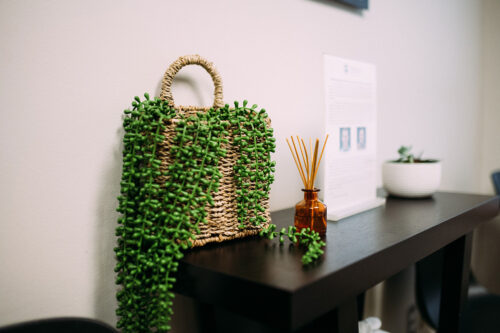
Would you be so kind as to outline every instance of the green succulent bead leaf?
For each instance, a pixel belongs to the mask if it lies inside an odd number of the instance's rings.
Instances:
[[[143,99],[135,96],[131,108],[124,111],[123,166],[118,211],[122,215],[118,218],[116,257],[117,284],[122,285],[117,293],[118,307],[116,312],[119,318],[117,326],[124,332],[167,332],[170,328],[174,295],[172,290],[179,261],[195,239],[199,223],[206,222],[207,214],[204,207],[214,204],[212,194],[218,190],[222,176],[219,170],[219,162],[226,154],[226,147],[230,144],[238,148],[239,156],[234,166],[234,177],[237,187],[237,208],[239,227],[243,229],[249,225],[259,225],[267,221],[266,208],[262,203],[269,198],[270,186],[274,179],[275,164],[270,158],[275,149],[275,140],[264,109],[257,111],[257,104],[247,108],[247,100],[240,104],[236,102],[234,108],[227,106],[187,116],[180,113],[165,101],[158,98],[152,98],[146,93]],[[175,124],[175,133],[165,152],[164,147],[166,124]],[[169,159],[168,166],[164,161],[165,153]]]
[[[278,233],[276,230],[277,226],[273,224],[270,224],[266,227],[260,230],[260,237],[265,237],[271,240],[278,236],[280,244],[284,244],[284,237],[286,236],[291,242],[296,243],[305,248],[306,250],[302,257],[302,261],[303,265],[309,265],[319,259],[324,252],[323,247],[327,244],[321,240],[321,236],[315,231],[308,228],[303,228],[299,233],[294,225],[287,228],[282,228]]]
[[[231,120],[231,124],[235,127],[234,132],[234,143],[239,149],[239,157],[234,166],[234,174],[237,190],[237,210],[239,223],[239,228],[244,229],[248,223],[259,226],[263,222],[267,221],[265,214],[266,208],[262,206],[263,199],[269,199],[270,185],[274,180],[275,162],[271,160],[271,152],[275,152],[275,141],[272,128],[268,127],[266,119],[267,115],[264,109],[259,112],[255,111],[258,105],[253,105],[252,108],[246,108],[247,102],[245,99],[241,108],[238,102],[235,101],[234,116]]]

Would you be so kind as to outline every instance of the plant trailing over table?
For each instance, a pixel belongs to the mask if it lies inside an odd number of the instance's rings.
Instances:
[[[271,240],[278,236],[280,244],[284,244],[284,236],[287,236],[289,240],[300,245],[305,247],[306,251],[302,258],[302,263],[306,265],[310,264],[317,260],[324,252],[322,248],[327,244],[321,240],[321,236],[315,231],[308,228],[303,228],[299,233],[294,225],[287,228],[282,228],[279,232],[275,231],[277,226],[271,223],[268,227],[261,229],[260,236],[266,237]]]
[[[157,160],[155,154],[157,145],[163,138],[160,133],[164,126],[162,121],[173,118],[175,112],[163,101],[156,99],[151,101],[146,94],[146,101],[141,101],[137,96],[132,103],[133,109],[123,111],[126,115],[123,124],[125,130],[121,190],[122,195],[118,197],[119,203],[118,212],[123,214],[118,220],[119,225],[115,231],[118,238],[118,246],[114,249],[118,262],[114,270],[118,273],[116,282],[124,287],[117,294],[118,305],[117,314],[120,318],[117,326],[125,331],[145,331],[144,321],[146,317],[150,316],[148,306],[150,290],[146,284],[152,285],[150,272],[155,263],[148,257],[149,252],[141,249],[149,247],[156,241],[155,234],[157,226],[153,221],[157,216],[161,214],[159,198],[161,189],[159,185],[154,183],[154,179],[157,175],[161,161]]]
[[[200,222],[205,222],[207,215],[205,207],[213,204],[212,194],[218,190],[221,174],[218,168],[219,159],[227,153],[223,146],[228,143],[227,137],[234,137],[233,144],[239,147],[240,156],[234,167],[234,175],[237,185],[237,203],[239,226],[258,225],[267,220],[264,214],[266,208],[260,204],[262,198],[268,198],[275,165],[269,154],[276,149],[272,129],[267,126],[265,110],[256,111],[257,106],[247,107],[246,100],[241,107],[236,101],[233,109],[227,106],[187,116],[180,114],[165,101],[158,98],[150,99],[147,93],[144,101],[135,96],[131,110],[124,110],[123,168],[118,210],[121,214],[116,231],[118,245],[115,250],[118,263],[115,268],[117,275],[116,283],[123,287],[117,292],[119,322],[117,326],[124,332],[165,332],[169,330],[174,296],[172,290],[179,261],[183,256],[183,251],[191,247]],[[310,263],[322,253],[321,248],[324,244],[316,233],[303,230],[299,233],[291,226],[287,234],[290,239],[305,245],[308,249],[303,258],[304,265]],[[176,134],[168,152],[172,161],[167,168],[161,168],[162,162],[158,156],[160,144],[165,140],[164,132],[169,121],[174,123]],[[275,226],[271,225],[260,233],[270,238],[276,237]],[[285,233],[279,233],[281,240]]]

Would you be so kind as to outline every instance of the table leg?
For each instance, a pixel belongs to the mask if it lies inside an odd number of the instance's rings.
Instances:
[[[353,298],[343,303],[338,308],[331,311],[322,316],[295,333],[358,333],[358,311],[356,297]]]
[[[352,299],[344,303],[339,306],[338,311],[338,333],[358,333],[358,309],[357,302],[356,298],[352,298]]]
[[[470,270],[471,246],[472,242],[472,232],[461,237],[448,245],[444,248],[444,255],[442,283],[440,311],[438,333],[457,333],[459,330],[460,317],[467,298],[468,286],[468,282]]]
[[[201,302],[197,302],[198,312],[199,316],[198,321],[199,319],[199,331],[203,333],[216,333],[217,329],[215,313],[215,309],[213,305],[211,305]]]

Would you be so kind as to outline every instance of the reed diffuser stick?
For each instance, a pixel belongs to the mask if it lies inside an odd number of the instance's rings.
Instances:
[[[300,150],[301,154],[304,164],[306,170],[307,178],[308,180],[309,176],[309,164],[304,155],[304,154],[301,143],[299,136],[297,134],[297,140]]]
[[[329,135],[327,134],[325,141],[323,145],[323,147],[321,152],[320,157],[318,164],[318,168],[319,168],[325,148],[326,144],[328,140]],[[315,175],[314,173],[314,178],[316,178],[316,175],[318,170],[317,169]]]
[[[309,157],[307,151],[307,149],[305,143],[303,139],[301,139],[302,145],[304,149],[305,153],[305,155],[307,163],[309,169],[308,170],[308,177],[309,179],[310,172],[310,168]]]
[[[313,158],[312,153],[313,155],[312,144],[312,140],[313,139],[309,138],[310,153],[310,157],[311,167],[312,169],[312,162]]]
[[[316,167],[318,148],[319,141],[320,140],[316,139],[314,152],[312,166],[313,166],[312,173],[313,177],[310,177],[309,182],[310,180],[309,189],[314,189],[314,176],[316,173]]]
[[[303,174],[301,169],[298,164],[295,156],[292,149],[290,144],[287,138],[286,141],[292,154],[294,160],[298,170],[301,178],[305,187],[307,187],[306,184],[306,180]]]
[[[306,179],[304,171],[302,167],[302,166],[301,162],[300,157],[296,148],[295,142],[293,136],[291,137],[293,145],[297,159],[299,162],[300,169],[302,173],[302,174],[304,177]]]
[[[300,176],[306,190],[314,190],[314,184],[319,168],[326,145],[329,136],[327,135],[322,147],[320,157],[318,155],[320,144],[319,139],[315,139],[314,150],[313,149],[312,139],[309,140],[309,152],[307,148],[304,140],[297,136],[297,144],[300,146],[298,151],[293,135],[291,139],[293,146],[293,150],[288,138],[286,140]]]

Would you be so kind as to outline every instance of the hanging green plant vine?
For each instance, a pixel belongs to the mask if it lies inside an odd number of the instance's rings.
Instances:
[[[170,328],[174,294],[172,290],[179,261],[199,231],[198,224],[206,221],[207,213],[205,207],[213,204],[212,194],[218,190],[221,174],[218,169],[219,159],[227,154],[224,145],[229,143],[227,137],[233,138],[232,144],[238,147],[240,155],[234,167],[234,175],[237,187],[237,206],[239,227],[244,228],[249,225],[260,225],[267,220],[262,202],[268,198],[275,165],[270,155],[276,149],[272,130],[267,123],[265,110],[257,111],[257,105],[248,108],[245,100],[241,106],[236,101],[234,109],[227,106],[188,116],[181,115],[165,101],[145,95],[144,101],[135,96],[131,110],[126,109],[123,122],[124,130],[123,168],[118,210],[121,214],[116,231],[118,245],[115,249],[117,264],[115,268],[117,275],[116,283],[123,287],[117,292],[118,308],[116,312],[119,318],[117,326],[124,332],[167,332]],[[308,264],[317,258],[322,252],[321,248],[324,244],[315,233],[303,229],[300,234],[291,226],[286,234],[283,230],[279,234],[282,242],[284,234],[308,248],[303,258],[303,263]],[[164,169],[158,156],[160,144],[165,140],[164,132],[167,124],[173,122],[176,132],[168,153],[172,162]],[[273,224],[262,230],[261,235],[272,239],[278,235]]]
[[[150,100],[149,95],[145,94],[146,100],[142,101],[137,96],[132,103],[132,110],[124,110],[125,116],[123,124],[125,130],[123,156],[123,168],[118,211],[123,214],[118,220],[118,225],[116,232],[118,239],[118,246],[114,249],[118,260],[115,270],[118,274],[116,282],[124,287],[117,293],[117,299],[119,303],[117,314],[120,318],[117,326],[128,332],[143,332],[148,329],[147,320],[152,317],[154,310],[150,307],[152,288],[160,285],[153,283],[152,270],[156,264],[150,255],[158,245],[158,240],[156,236],[160,227],[157,222],[161,218],[165,218],[167,214],[161,209],[160,199],[164,191],[154,180],[160,173],[159,169],[162,162],[156,158],[156,150],[158,145],[164,138],[161,132],[165,127],[164,122],[174,117],[175,111],[166,102],[159,99]],[[165,283],[163,278],[159,283]],[[161,249],[157,253],[162,254]]]
[[[263,213],[267,210],[262,204],[264,199],[269,199],[270,185],[274,180],[275,162],[271,160],[270,154],[275,151],[275,140],[273,136],[273,129],[267,126],[267,114],[264,108],[257,112],[257,105],[248,108],[246,99],[241,106],[235,101],[234,115],[231,119],[231,124],[235,126],[234,135],[234,144],[239,147],[240,155],[234,167],[234,175],[237,187],[237,210],[240,229],[244,229],[248,223],[258,226],[262,223],[267,221],[267,217]]]
[[[260,236],[265,237],[271,240],[278,236],[280,244],[284,244],[284,237],[287,236],[289,240],[306,248],[306,252],[302,255],[302,263],[306,265],[310,264],[317,260],[324,253],[323,248],[326,244],[325,242],[321,240],[321,236],[315,231],[308,228],[303,228],[299,233],[294,225],[287,228],[282,228],[278,233],[276,230],[277,226],[273,224],[270,224],[259,232]]]

